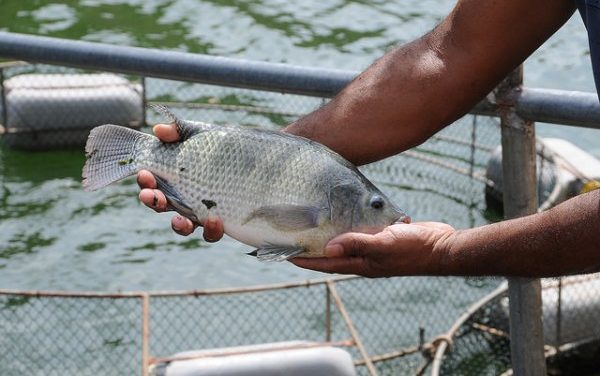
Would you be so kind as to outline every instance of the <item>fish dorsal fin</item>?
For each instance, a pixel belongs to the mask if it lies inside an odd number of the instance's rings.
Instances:
[[[171,123],[175,123],[176,124],[180,121],[178,118],[167,106],[159,104],[149,104],[148,107],[168,119]]]
[[[259,261],[275,261],[279,262],[287,260],[297,256],[304,252],[304,248],[299,246],[289,245],[283,245],[267,244],[260,248],[259,248],[252,252],[247,255],[256,256]]]
[[[214,126],[205,123],[197,122],[185,121],[180,119],[167,107],[163,105],[157,104],[149,104],[150,109],[151,108],[159,114],[167,118],[171,123],[175,124],[180,137],[180,141],[182,142],[199,133],[213,128]]]

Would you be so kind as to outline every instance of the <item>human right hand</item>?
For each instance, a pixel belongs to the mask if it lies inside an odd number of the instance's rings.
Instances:
[[[448,273],[447,266],[448,255],[452,243],[452,239],[456,232],[450,225],[434,222],[422,222],[411,224],[395,224],[387,227],[382,231],[376,234],[346,233],[335,238],[328,243],[325,249],[325,257],[319,258],[296,258],[289,260],[295,265],[303,268],[330,273],[353,274],[369,277],[383,277],[413,275],[443,275]]]
[[[139,195],[139,199],[147,206],[157,212],[163,212],[167,211],[167,200],[163,192],[157,189],[157,183],[152,173],[146,170],[143,170],[138,173],[137,178],[138,185],[142,188]],[[204,228],[203,235],[204,239],[208,242],[215,242],[221,239],[224,233],[223,223],[220,218],[210,216],[200,225]],[[175,124],[159,124],[153,127],[154,134],[163,142],[175,142],[179,140],[179,136]],[[175,215],[171,221],[171,228],[178,234],[186,236],[191,234],[198,226],[188,219],[180,215]]]

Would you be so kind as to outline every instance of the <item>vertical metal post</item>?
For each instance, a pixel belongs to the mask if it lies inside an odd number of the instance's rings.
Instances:
[[[5,77],[4,76],[4,69],[0,67],[0,92],[2,108],[2,125],[5,129],[6,132],[8,129],[8,112],[6,98],[5,82],[4,81]]]
[[[150,326],[149,309],[150,311],[149,302],[149,294],[144,292],[141,296],[142,304],[142,370],[141,372],[142,376],[149,376],[149,364],[150,360],[149,353],[149,341],[150,331],[149,324]]]
[[[145,76],[141,76],[142,92],[142,117],[141,121],[140,126],[148,126],[147,117],[147,85],[146,78]]]
[[[536,213],[537,209],[536,150],[534,123],[520,118],[515,111],[513,99],[522,86],[523,70],[519,67],[507,77],[497,90],[498,103],[500,108],[502,136],[503,180],[504,184],[503,199],[505,218],[510,219]],[[517,376],[527,375],[536,376],[546,374],[542,320],[541,284],[539,279],[521,278],[509,278],[510,343],[513,374]]]
[[[325,286],[326,296],[326,339],[325,337],[326,342],[330,342],[331,340],[331,294],[329,289],[327,285]]]

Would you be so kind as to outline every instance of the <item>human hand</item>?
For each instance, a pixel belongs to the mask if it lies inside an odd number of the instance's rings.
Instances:
[[[157,212],[163,212],[167,211],[167,200],[165,196],[161,191],[157,189],[157,183],[152,173],[146,170],[143,170],[138,173],[137,178],[138,185],[142,188],[139,195],[139,199],[147,206]],[[217,217],[210,217],[200,225],[204,227],[203,236],[207,242],[215,242],[221,239],[224,233],[223,222]],[[154,134],[163,142],[175,142],[179,140],[179,135],[174,124],[159,124],[153,127]],[[171,221],[171,228],[178,234],[186,236],[192,233],[198,225],[194,224],[191,220],[180,215],[175,215]]]
[[[330,273],[355,274],[370,277],[385,277],[407,275],[444,275],[444,264],[449,251],[451,237],[457,232],[453,228],[445,223],[429,222],[410,224],[394,224],[375,234],[349,233],[343,234],[335,238],[328,243],[325,250],[325,258],[296,258],[289,260],[295,265],[303,268]]]

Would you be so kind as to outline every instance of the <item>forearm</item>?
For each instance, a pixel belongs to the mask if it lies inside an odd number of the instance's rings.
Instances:
[[[569,200],[548,211],[538,214],[462,231],[458,231],[441,243],[444,248],[442,252],[445,256],[441,258],[440,274],[457,275],[488,275],[544,277],[595,271],[600,270],[600,189]]]
[[[349,84],[341,93],[325,106],[290,125],[286,130],[293,133],[318,141],[328,146],[356,164],[363,164],[389,156],[418,144],[453,120],[454,116],[446,113],[463,112],[469,110],[465,108],[460,111],[450,111],[434,97],[444,74],[443,64],[428,46],[426,37],[391,51],[376,62]]]
[[[465,114],[502,79],[568,19],[574,9],[574,2],[569,0],[492,1],[476,0],[461,0],[450,15],[431,32],[416,41],[390,51],[354,80],[328,104],[287,127],[286,131],[318,141],[328,146],[356,164],[368,163],[397,153],[419,144],[436,132]]]

